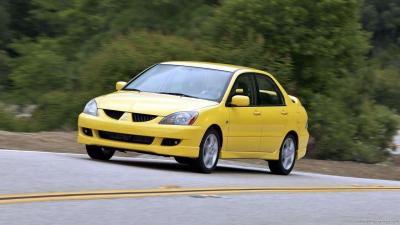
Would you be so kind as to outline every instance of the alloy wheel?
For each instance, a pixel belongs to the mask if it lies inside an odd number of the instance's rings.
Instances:
[[[207,137],[204,143],[203,148],[203,161],[206,168],[209,169],[213,168],[217,160],[218,156],[218,152],[219,146],[218,139],[216,135],[212,133],[210,133]]]
[[[289,170],[294,162],[295,158],[295,144],[293,139],[291,138],[287,138],[284,143],[282,149],[281,158],[282,166],[285,168],[283,169]]]

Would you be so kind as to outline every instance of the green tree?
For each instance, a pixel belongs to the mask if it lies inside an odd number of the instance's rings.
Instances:
[[[26,39],[12,45],[13,49],[21,56],[12,60],[11,65],[12,70],[9,77],[15,86],[14,90],[22,102],[30,102],[37,103],[38,97],[45,95],[49,92],[55,90],[71,90],[72,82],[73,77],[70,72],[71,71],[70,66],[62,53],[56,40],[43,38],[36,42]]]
[[[302,88],[312,92],[323,93],[335,87],[335,80],[354,74],[363,61],[363,57],[368,49],[368,41],[367,36],[361,29],[359,21],[359,2],[355,0],[350,1],[338,0],[331,1],[324,0],[316,2],[311,0],[302,1],[288,0],[270,1],[254,0],[250,1],[240,0],[226,1],[216,12],[215,16],[207,27],[212,32],[204,32],[212,35],[212,40],[221,43],[233,43],[231,48],[262,39],[263,44],[262,48],[264,52],[269,52],[281,58],[289,58],[292,65],[292,79],[298,87],[291,91],[302,93]]]
[[[94,94],[101,94],[107,92],[113,91],[115,82],[119,80],[123,80],[127,81],[147,67],[162,61],[181,60],[199,60],[214,61],[213,55],[215,48],[208,46],[203,42],[189,41],[183,38],[174,36],[168,36],[156,33],[139,32],[135,31],[125,36],[120,36],[106,44],[95,54],[87,60],[80,70],[80,87],[84,90],[90,90]]]
[[[393,44],[400,45],[400,2],[396,0],[387,0],[383,1],[379,0],[365,0],[363,7],[363,16],[362,20],[364,28],[368,31],[372,32],[372,38],[373,44],[376,50],[383,48],[388,47],[387,45]]]
[[[368,36],[361,28],[360,19],[361,2],[356,0],[347,1],[343,0],[300,1],[290,0],[269,1],[255,0],[250,1],[240,0],[226,1],[217,9],[214,17],[203,28],[208,31],[208,39],[226,47],[229,52],[239,49],[250,49],[242,46],[253,45],[259,43],[258,47],[252,50],[255,54],[245,56],[249,61],[239,61],[241,57],[229,59],[233,62],[271,70],[279,77],[283,77],[284,85],[288,86],[290,92],[300,96],[309,111],[311,133],[315,140],[315,150],[312,155],[319,158],[331,158],[343,160],[355,160],[372,162],[381,160],[385,158],[387,148],[395,129],[384,129],[376,125],[376,121],[396,127],[397,121],[393,119],[393,115],[388,109],[374,105],[365,89],[363,80],[371,80],[371,73],[364,74],[360,69],[365,66],[365,56],[369,49]],[[363,131],[366,120],[373,128]],[[276,67],[271,66],[270,62],[285,62]],[[376,136],[380,132],[388,136],[380,138]],[[376,137],[380,141],[371,141],[370,135]],[[273,56],[270,61],[266,60],[267,56]],[[247,51],[238,51],[242,53]]]
[[[7,12],[6,4],[3,2],[1,2],[0,5],[0,49],[4,49],[5,45],[8,41],[10,37],[9,22],[9,16]]]
[[[0,53],[0,99],[16,102],[20,104],[33,103],[39,105],[31,120],[25,121],[18,120],[5,113],[0,112],[0,128],[14,130],[45,130],[63,127],[74,127],[76,118],[86,101],[94,96],[112,91],[117,80],[127,80],[145,68],[160,61],[177,60],[197,60],[230,63],[253,67],[273,72],[291,94],[299,96],[309,112],[310,130],[315,140],[315,148],[311,153],[312,157],[373,162],[384,160],[387,155],[386,151],[398,124],[398,119],[391,110],[399,110],[399,61],[398,32],[399,4],[397,0],[380,1],[376,0],[303,0],[231,0],[227,1],[211,0],[165,0],[131,1],[109,0],[100,1],[88,0],[55,1],[49,0],[8,0],[0,3],[0,50],[6,50]],[[374,48],[368,45],[370,40]]]

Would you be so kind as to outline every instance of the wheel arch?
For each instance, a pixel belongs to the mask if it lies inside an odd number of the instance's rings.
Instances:
[[[299,142],[299,138],[297,132],[293,130],[292,130],[288,132],[286,136],[291,135],[293,135],[295,137],[296,147],[296,151],[297,153],[299,143],[297,142]]]
[[[215,129],[218,133],[221,143],[220,142],[220,147],[224,146],[223,145],[223,140],[224,142],[223,137],[223,135],[221,127],[217,124],[213,124],[209,126],[207,130],[211,129]]]

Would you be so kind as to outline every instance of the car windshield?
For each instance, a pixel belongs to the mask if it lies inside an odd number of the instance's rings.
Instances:
[[[228,83],[232,75],[232,72],[210,69],[186,66],[163,64],[159,64],[146,71],[136,78],[125,87],[124,90],[131,90],[175,95],[187,97],[197,98],[215,101],[221,101],[226,89]]]

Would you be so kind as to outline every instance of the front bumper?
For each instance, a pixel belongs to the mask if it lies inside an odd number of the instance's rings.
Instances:
[[[160,125],[159,122],[162,118],[157,118],[151,121],[145,122],[122,121],[109,118],[101,114],[97,117],[81,113],[78,119],[78,143],[90,145],[95,145],[127,150],[163,155],[189,157],[194,158],[198,157],[199,151],[199,146],[203,135],[205,131],[199,126]],[[154,139],[150,144],[132,143],[124,141],[119,141],[102,138],[99,134],[99,131],[114,132],[114,133],[154,137]],[[180,140],[179,144],[172,146],[161,145],[164,138],[178,139]],[[83,132],[83,128],[87,128],[92,130],[92,136],[88,135]]]

